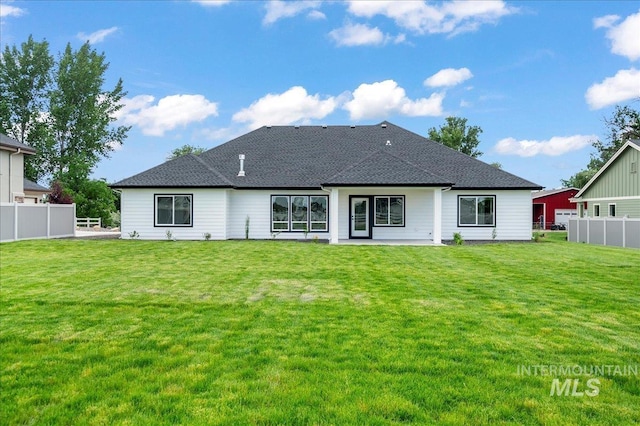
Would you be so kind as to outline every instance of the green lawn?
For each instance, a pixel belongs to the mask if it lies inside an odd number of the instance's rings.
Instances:
[[[1,302],[0,317],[0,424],[404,424],[628,424],[640,422],[640,377],[633,374],[588,376],[520,374],[521,366],[638,366],[640,362],[640,251],[567,243],[561,234],[536,243],[438,247],[347,246],[276,241],[191,242],[96,240],[27,241],[0,245]],[[586,390],[587,379],[598,378],[598,396],[549,396],[554,379],[579,379],[579,392]]]

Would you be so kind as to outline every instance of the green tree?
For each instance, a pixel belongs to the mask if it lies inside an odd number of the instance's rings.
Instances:
[[[56,63],[50,53],[47,41],[35,42],[31,36],[20,48],[6,46],[0,61],[0,130],[35,148],[37,153],[26,158],[26,177],[36,181],[61,179],[70,190],[77,192],[101,158],[108,157],[115,146],[123,142],[130,127],[114,126],[115,114],[122,106],[121,100],[127,94],[123,90],[122,81],[118,80],[113,90],[104,90],[105,74],[108,68],[104,54],[98,54],[87,42],[75,52],[68,44]]]
[[[607,139],[605,141],[597,140],[591,144],[596,149],[596,153],[591,155],[590,161],[586,168],[571,176],[568,180],[560,180],[564,186],[571,187],[582,188],[597,172],[620,148],[628,139],[640,139],[640,112],[633,109],[628,106],[621,106],[617,105],[610,118],[604,120],[606,128]]]
[[[103,90],[105,75],[108,65],[103,54],[98,54],[87,41],[78,51],[73,51],[69,43],[60,58],[54,78],[54,88],[51,94],[49,106],[53,144],[37,148],[45,159],[46,172],[65,181],[76,193],[82,181],[86,181],[93,167],[104,157],[108,157],[114,146],[122,144],[130,127],[120,126],[115,127],[111,124],[116,120],[115,114],[122,106],[121,100],[126,94],[123,89],[122,80],[118,80],[113,90]]]
[[[70,194],[73,198],[76,204],[76,217],[91,217],[93,218],[100,217],[103,226],[110,226],[112,219],[112,212],[116,212],[116,197],[113,191],[104,180],[84,180],[76,190],[69,190]]]
[[[453,149],[475,158],[480,157],[483,153],[477,150],[479,143],[479,136],[483,130],[478,126],[467,126],[467,119],[459,117],[446,117],[446,123],[438,129],[434,127],[429,129],[428,136],[431,140],[441,143]]]
[[[198,155],[206,151],[206,149],[204,148],[186,144],[180,147],[175,148],[167,158],[167,160],[171,160],[185,155],[191,154]]]
[[[33,146],[48,142],[49,135],[46,117],[47,105],[52,83],[51,73],[54,65],[54,59],[49,53],[49,46],[47,41],[35,42],[30,35],[27,41],[21,44],[20,48],[6,46],[0,57],[0,132],[12,137],[22,143]],[[42,176],[41,170],[41,156],[27,156],[25,163],[25,177],[38,182]]]

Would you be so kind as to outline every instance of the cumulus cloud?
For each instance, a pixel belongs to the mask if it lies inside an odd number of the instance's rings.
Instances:
[[[332,96],[322,100],[319,95],[309,95],[304,87],[295,86],[280,94],[268,94],[253,103],[248,107],[241,110],[234,114],[232,118],[235,122],[249,123],[249,128],[256,128],[265,125],[285,125],[300,122],[305,123],[312,119],[321,119],[332,113],[336,109],[340,102],[338,98]]]
[[[116,32],[119,28],[115,26],[107,29],[102,29],[94,32],[90,34],[86,34],[83,32],[77,33],[77,38],[84,42],[87,41],[91,44],[96,44],[102,42],[108,36]]]
[[[457,85],[473,77],[473,75],[468,68],[452,69],[454,68],[447,68],[439,71],[424,81],[424,85],[428,87],[448,87]]]
[[[114,117],[122,121],[127,125],[139,126],[144,135],[155,136],[163,136],[166,132],[182,126],[201,121],[209,117],[218,115],[217,104],[209,101],[203,95],[173,95],[162,98],[154,105],[155,97],[148,95],[141,95],[131,98],[126,98],[122,109]]]
[[[351,0],[348,7],[350,13],[359,17],[371,18],[377,15],[385,16],[395,21],[397,25],[418,34],[432,33],[445,33],[452,36],[463,32],[476,31],[482,24],[496,24],[502,17],[518,12],[516,8],[509,6],[503,1],[460,1],[444,2],[440,5],[430,4],[424,1],[373,1]]]
[[[442,115],[442,102],[444,98],[444,93],[434,93],[428,98],[423,98],[412,100],[406,96],[406,91],[393,80],[385,80],[387,81],[378,82],[371,84],[361,84],[353,93],[353,98],[349,101],[345,103],[344,107],[350,114],[352,120],[387,117],[392,114],[400,114],[408,116],[437,116]]]
[[[365,24],[356,24],[348,23],[342,27],[331,31],[329,35],[336,43],[339,46],[381,45],[392,42],[397,44],[405,41],[405,35],[401,34],[395,37],[388,34],[384,34],[379,28],[375,27],[372,28]]]
[[[506,155],[516,155],[522,157],[530,157],[538,155],[557,156],[581,149],[591,144],[592,141],[597,139],[595,135],[575,135],[564,137],[557,136],[547,140],[540,141],[536,140],[517,140],[511,137],[500,140],[494,147],[495,152]]]
[[[607,28],[606,37],[611,41],[611,52],[626,57],[632,61],[640,59],[640,36],[637,34],[640,27],[640,12],[630,15],[617,25],[613,25],[619,21],[620,17],[616,15],[608,15],[594,19],[594,28]]]
[[[621,102],[640,97],[640,70],[631,67],[631,69],[618,71],[615,76],[606,78],[603,82],[594,84],[588,88],[585,97],[587,103],[591,109],[598,109]]]
[[[4,1],[0,3],[0,18],[11,17],[18,17],[26,14],[26,10],[15,6],[11,6],[9,1]]]
[[[280,19],[292,17],[297,15],[310,9],[314,10],[320,7],[322,1],[314,1],[310,0],[296,1],[271,0],[266,5],[266,14],[263,20],[263,25],[268,25],[274,23]]]

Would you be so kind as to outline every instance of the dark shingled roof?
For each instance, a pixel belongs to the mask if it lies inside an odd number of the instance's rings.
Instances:
[[[207,151],[196,157],[192,155],[173,160],[111,185],[116,188],[137,187],[208,187],[309,189],[324,186],[450,186],[469,189],[542,189],[539,185],[518,177],[387,122],[378,125],[352,126],[283,126],[263,127]],[[237,176],[239,169],[238,154],[245,154],[244,168],[246,173],[244,177]]]
[[[26,191],[48,192],[52,192],[50,189],[40,185],[39,184],[28,179],[24,178],[23,181],[23,190]]]
[[[36,152],[34,148],[30,146],[24,144],[15,139],[3,134],[0,134],[0,147],[7,148],[17,151],[18,147],[23,152],[27,154],[35,154]]]

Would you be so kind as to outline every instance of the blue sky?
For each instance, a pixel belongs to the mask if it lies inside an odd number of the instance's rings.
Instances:
[[[98,165],[93,176],[114,182],[162,163],[173,148],[186,144],[211,148],[264,124],[371,124],[386,120],[425,136],[431,127],[439,127],[449,115],[465,117],[470,125],[481,125],[481,161],[502,163],[504,169],[551,189],[587,164],[593,139],[606,137],[603,119],[610,116],[616,104],[640,108],[640,1],[410,2],[358,1],[348,2],[215,1],[1,1],[1,47],[24,42],[31,33],[37,41],[47,39],[53,52],[61,52],[68,41],[76,48],[87,40],[110,61],[106,87],[111,88],[121,77],[128,94],[118,122],[133,126],[124,144]]]

